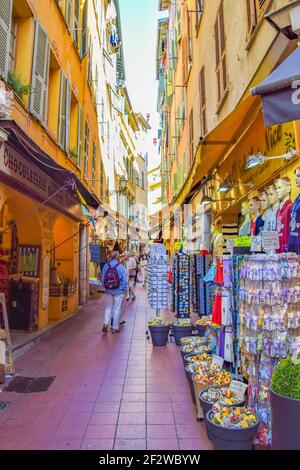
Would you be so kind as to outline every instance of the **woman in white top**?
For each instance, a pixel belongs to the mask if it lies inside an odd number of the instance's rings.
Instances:
[[[143,287],[146,285],[147,277],[147,255],[145,254],[141,256],[140,264],[142,273],[142,277]]]
[[[126,268],[128,275],[128,291],[127,300],[131,300],[133,301],[137,298],[136,297],[134,289],[135,279],[137,268],[137,263],[135,257],[131,254],[127,254],[126,259]]]

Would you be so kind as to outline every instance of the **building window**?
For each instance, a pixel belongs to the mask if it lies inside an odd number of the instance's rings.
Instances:
[[[88,0],[85,0],[82,13],[82,22],[81,41],[81,58],[83,58],[87,52],[87,16],[88,12],[87,9],[88,5]]]
[[[89,148],[89,128],[87,122],[85,124],[85,134],[84,153],[84,176],[87,180],[88,176],[88,166]]]
[[[196,29],[198,30],[204,9],[204,6],[205,0],[195,0],[196,20]]]
[[[192,109],[189,116],[189,144],[190,162],[190,166],[191,166],[193,161],[194,155],[194,132],[193,113],[193,109]]]
[[[72,12],[72,0],[65,0],[65,17],[66,23],[69,29],[71,28]]]
[[[252,34],[256,28],[256,27],[266,8],[269,1],[270,0],[245,0],[246,2],[247,16],[247,39],[249,39]]]
[[[215,36],[216,60],[217,83],[218,89],[218,103],[220,103],[224,96],[227,89],[228,84],[227,79],[226,54],[225,30],[224,21],[224,12],[223,5],[222,3],[218,12],[217,17],[214,28]]]
[[[199,89],[200,109],[200,117],[201,135],[202,137],[206,135],[207,131],[206,110],[206,101],[205,80],[205,70],[204,66],[203,66],[199,74]]]

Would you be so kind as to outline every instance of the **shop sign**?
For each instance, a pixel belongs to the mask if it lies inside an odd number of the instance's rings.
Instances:
[[[50,275],[50,258],[48,255],[44,257],[43,262],[43,276],[42,280],[43,284],[42,285],[42,308],[47,311],[49,304],[49,295]]]
[[[244,396],[248,386],[242,382],[236,380],[232,380],[230,384],[229,388],[236,396],[240,397],[241,401],[244,399]]]
[[[2,142],[0,142],[0,171],[27,188],[31,191],[35,193],[44,200],[45,200],[60,188],[58,185],[54,183],[52,179],[35,165],[9,146]],[[63,209],[67,210],[73,208],[76,203],[74,198],[70,197],[67,191],[62,191],[51,199],[51,203],[56,206],[59,210]]]
[[[261,236],[252,236],[251,245],[251,252],[261,252],[262,250],[262,241]]]
[[[251,247],[252,236],[243,236],[242,237],[238,237],[234,239],[234,247]]]
[[[181,241],[176,241],[174,245],[175,251],[179,251],[182,246],[183,245]]]
[[[94,263],[99,264],[100,262],[100,246],[96,244],[92,244],[91,246],[90,244],[90,261]]]
[[[223,367],[224,362],[224,358],[220,357],[221,356],[214,355],[212,358],[212,364],[216,366],[217,368],[222,369]]]
[[[277,231],[263,231],[262,234],[262,239],[263,249],[266,253],[271,252],[273,252],[279,249],[280,245],[279,244],[279,236]]]

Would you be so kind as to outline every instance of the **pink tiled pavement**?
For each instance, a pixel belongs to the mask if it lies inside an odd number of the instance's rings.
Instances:
[[[186,380],[178,347],[173,343],[169,343],[166,348],[154,348],[145,335],[147,319],[155,315],[147,304],[145,289],[138,287],[137,292],[137,301],[126,304],[127,314],[126,324],[119,334],[104,336],[101,331],[103,311],[109,299],[105,296],[90,300],[79,313],[54,329],[16,361],[16,374],[35,377],[53,375],[57,377],[47,392],[28,395],[0,392],[0,400],[9,402],[8,408],[0,413],[0,450],[43,449],[124,450],[201,450],[213,448],[207,437],[204,424],[197,422],[195,408],[191,400],[189,385]],[[172,315],[165,311],[166,316]]]

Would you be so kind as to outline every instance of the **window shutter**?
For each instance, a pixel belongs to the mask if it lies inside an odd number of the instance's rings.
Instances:
[[[65,128],[66,136],[65,147],[65,151],[69,154],[70,134],[70,124],[71,104],[71,86],[70,82],[66,79],[66,124]]]
[[[74,22],[73,39],[76,45],[78,46],[79,42],[79,34],[80,16],[80,2],[79,0],[75,0],[74,3]]]
[[[257,23],[256,12],[255,4],[255,0],[246,0],[247,18],[247,38],[249,38],[253,32],[255,28]]]
[[[80,169],[81,168],[82,162],[82,125],[83,121],[82,114],[82,110],[80,106],[78,104],[78,127],[77,134],[78,132],[77,145],[77,165]]]
[[[226,43],[225,36],[224,13],[223,5],[222,3],[218,12],[217,17],[215,24],[215,35],[216,57],[216,71],[217,75],[218,95],[218,102],[220,102],[222,98],[227,87],[227,78],[226,55]]]
[[[84,7],[83,5],[82,21],[82,25],[81,44],[81,58],[83,58],[87,52],[87,6],[88,0],[85,0]]]
[[[65,0],[65,17],[66,23],[69,29],[71,28],[72,22],[72,0]]]
[[[31,89],[32,89],[30,103],[30,111],[36,118],[42,122],[45,122],[47,109],[48,91],[49,69],[50,48],[49,46],[48,37],[46,33],[38,22],[36,22],[34,44],[33,67]]]
[[[263,13],[267,4],[268,0],[255,0],[256,6],[257,16],[260,17]]]
[[[59,146],[63,149],[65,149],[66,145],[66,114],[67,110],[66,109],[67,84],[67,80],[62,70],[61,72],[60,91],[60,102],[59,119],[58,142]]]
[[[12,0],[1,0],[0,3],[0,74],[5,80],[7,77],[8,69],[9,47],[10,32],[12,16]]]
[[[203,66],[202,68],[199,75],[199,87],[200,107],[200,115],[201,133],[203,137],[207,132],[206,113],[206,99],[205,78],[205,69]]]

